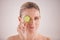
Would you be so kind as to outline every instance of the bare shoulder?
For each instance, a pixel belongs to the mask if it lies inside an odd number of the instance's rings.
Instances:
[[[39,39],[40,40],[50,40],[50,38],[42,35],[40,33],[38,37]]]
[[[11,36],[6,39],[8,40],[17,40],[18,39],[18,35],[13,35],[15,36]]]

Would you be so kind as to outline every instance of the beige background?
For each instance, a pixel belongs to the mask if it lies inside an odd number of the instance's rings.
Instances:
[[[17,31],[16,31],[18,24],[18,18],[17,18],[19,14],[19,10],[21,5],[25,2],[30,1],[34,2],[38,4],[41,10],[41,23],[40,27],[39,32],[40,33],[51,38],[51,40],[60,40],[60,0],[0,0],[0,40],[5,40],[8,36],[12,35],[17,34]]]

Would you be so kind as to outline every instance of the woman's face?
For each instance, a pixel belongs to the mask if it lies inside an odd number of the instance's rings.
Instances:
[[[27,22],[24,22],[25,25],[27,30],[30,32],[32,32],[37,31],[35,30],[39,27],[40,21],[40,15],[39,11],[34,8],[29,8],[31,9],[25,9],[22,13],[22,18],[23,22],[25,20],[23,19],[26,15],[30,16],[30,20],[27,24]]]

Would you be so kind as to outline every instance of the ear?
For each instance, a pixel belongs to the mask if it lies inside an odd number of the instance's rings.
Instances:
[[[38,17],[41,19],[41,16]]]
[[[41,15],[40,18],[41,20]]]
[[[21,21],[21,17],[19,15],[18,20]]]

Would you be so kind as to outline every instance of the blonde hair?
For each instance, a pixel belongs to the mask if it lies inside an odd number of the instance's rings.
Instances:
[[[40,10],[37,4],[32,2],[28,2],[24,3],[21,7],[20,12],[20,18],[22,15],[22,11],[25,9],[35,8],[36,9],[40,12]]]

